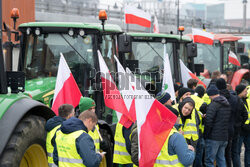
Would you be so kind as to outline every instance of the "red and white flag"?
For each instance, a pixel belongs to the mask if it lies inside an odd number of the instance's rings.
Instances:
[[[199,29],[192,28],[193,42],[194,43],[201,43],[206,44],[213,45],[214,35],[212,34]]]
[[[123,114],[120,119],[119,122],[127,128],[129,128],[130,127],[132,123],[136,121],[135,103],[134,95],[134,91],[132,86],[130,82],[129,76],[125,71],[123,67],[120,63],[116,56],[113,57],[115,58],[117,65],[118,76],[120,92],[124,100],[125,104],[130,116],[131,119],[132,117],[132,120],[130,120],[127,116]]]
[[[136,84],[134,94],[135,92],[135,104],[136,108],[137,126],[138,130],[139,148],[139,167],[153,167],[157,157],[159,154],[169,134],[175,123],[177,118],[175,114],[174,114],[163,105],[159,101],[155,99],[146,91],[138,80],[136,80]]]
[[[154,16],[154,25],[153,32],[156,33],[161,33],[159,31],[159,27],[158,20],[156,16]]]
[[[113,79],[107,66],[99,50],[98,51],[98,56],[99,62],[100,72],[102,83],[103,92],[105,105],[110,108],[125,115],[126,116],[131,120],[127,108],[123,99]]]
[[[151,15],[149,13],[145,12],[144,11],[133,6],[125,6],[125,23],[128,24],[136,24],[141,26],[150,28],[151,26]]]
[[[233,64],[237,66],[241,66],[240,62],[239,62],[235,53],[231,51],[229,53],[229,63]]]
[[[54,114],[58,115],[58,108],[63,104],[70,104],[74,106],[75,107],[79,104],[80,100],[80,99],[82,95],[74,78],[70,70],[64,57],[62,53],[60,53],[61,55],[60,59],[59,64],[56,82],[55,90],[53,99],[52,110],[56,113]]]
[[[181,76],[183,85],[185,86],[183,87],[187,87],[187,81],[192,78],[198,80],[198,84],[200,84],[204,86],[205,89],[206,87],[206,85],[194,74],[188,69],[182,61],[180,58],[180,60]]]

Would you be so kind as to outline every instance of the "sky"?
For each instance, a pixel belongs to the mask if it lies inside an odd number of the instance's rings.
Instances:
[[[243,18],[243,7],[242,0],[179,0],[180,4],[181,5],[191,2],[193,3],[204,4],[204,3],[208,5],[223,3],[225,3],[225,7],[224,14],[225,19],[239,19]],[[113,6],[115,3],[116,2],[118,6],[122,6],[122,3],[125,2],[130,1],[128,2],[134,3],[142,1],[151,1],[149,0],[100,0],[101,5],[102,4],[109,5]],[[250,18],[250,1],[248,1],[247,6],[247,18]]]

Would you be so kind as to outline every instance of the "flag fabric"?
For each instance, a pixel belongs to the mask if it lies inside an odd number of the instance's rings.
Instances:
[[[183,85],[185,86],[183,87],[187,87],[187,81],[192,78],[198,80],[198,84],[205,86],[203,87],[206,88],[206,85],[194,74],[185,66],[181,59],[180,60],[181,76]]]
[[[214,35],[212,34],[199,29],[192,28],[193,42],[194,43],[201,43],[211,45],[213,45]]]
[[[130,116],[129,116],[127,108],[123,99],[114,81],[113,80],[108,68],[99,50],[98,51],[98,55],[100,70],[101,79],[102,83],[103,92],[105,105],[110,108],[125,115],[126,116],[131,120]]]
[[[131,84],[130,84],[128,76],[125,71],[123,67],[120,63],[116,56],[114,56],[115,59],[117,64],[117,68],[119,84],[119,89],[125,103],[125,104],[130,116],[131,119],[132,117],[132,120],[130,120],[127,116],[123,114],[120,119],[119,122],[123,125],[128,128],[130,127],[132,123],[136,121],[135,104],[135,100],[133,94],[134,94],[133,91],[134,91]]]
[[[133,6],[125,6],[125,23],[128,24],[136,24],[141,26],[150,28],[151,26],[151,17],[149,13],[145,12],[144,11]]]
[[[158,20],[156,16],[154,16],[154,23],[153,32],[155,33],[159,33],[159,27]]]
[[[171,99],[174,100],[175,100],[175,92],[173,83],[172,74],[170,66],[169,57],[167,52],[166,54],[166,47],[164,44],[164,54],[162,55],[165,55],[164,60],[164,72],[162,86],[162,91],[167,92],[171,95]]]
[[[153,167],[156,159],[160,152],[171,130],[175,123],[177,118],[174,114],[158,101],[155,99],[146,91],[138,80],[135,81],[136,84],[134,92],[135,100],[136,111],[137,123],[138,132],[139,150],[139,167]],[[133,75],[132,73],[129,75]]]
[[[240,62],[239,62],[235,53],[230,50],[229,53],[229,63],[233,64],[237,66],[241,66]]]
[[[55,91],[53,99],[52,110],[56,113],[54,114],[58,115],[58,108],[63,104],[70,104],[74,106],[75,107],[79,104],[80,100],[80,99],[82,95],[72,74],[62,53],[60,53],[61,55],[58,69],[56,82]]]

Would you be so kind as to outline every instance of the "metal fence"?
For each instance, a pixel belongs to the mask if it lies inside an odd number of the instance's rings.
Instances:
[[[109,23],[113,23],[121,25],[122,29],[126,30],[127,26],[124,23],[124,11],[122,7],[116,9],[112,6],[110,6],[89,1],[83,1],[63,0],[65,1],[59,0],[36,0],[35,4],[36,14],[36,21],[57,21],[60,19],[64,21],[72,20],[76,21],[83,21],[98,22],[98,14],[100,9],[106,9],[109,19]],[[241,32],[243,28],[239,27],[233,27],[217,23],[218,24],[214,24],[206,20],[201,20],[203,19],[192,17],[188,17],[180,14],[179,19],[179,25],[184,25],[188,33],[190,32],[192,27],[201,28],[204,23],[206,27],[209,31],[218,32]],[[156,16],[158,20],[160,31],[165,33],[172,31],[176,34],[177,27],[176,29],[177,21],[177,15],[169,12],[161,11]],[[148,31],[146,32],[152,31],[151,29],[143,28],[137,26],[131,25],[129,27],[134,31]],[[71,17],[68,20],[59,17],[66,17],[67,16]],[[152,11],[147,11],[152,13]]]

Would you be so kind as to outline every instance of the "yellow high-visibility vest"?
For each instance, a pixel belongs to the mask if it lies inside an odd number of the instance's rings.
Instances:
[[[88,133],[83,130],[80,130],[67,134],[62,133],[59,129],[56,133],[56,140],[55,138],[58,155],[58,166],[63,167],[85,167],[85,164],[84,166],[83,161],[79,154],[78,154],[76,146],[76,140],[81,134],[86,133]]]
[[[114,153],[113,158],[113,162],[119,164],[132,164],[131,156],[127,151],[126,147],[125,138],[123,136],[122,131],[123,125],[119,123],[117,123],[116,128],[115,135],[114,140],[115,138]]]
[[[245,105],[245,107],[248,113],[248,118],[245,122],[245,124],[249,124],[250,122],[250,107],[249,109],[250,105],[250,99],[246,99],[247,105]]]
[[[198,130],[196,124],[196,117],[195,110],[194,108],[191,114],[191,119],[186,119],[185,123],[183,127],[181,127],[181,129],[184,133],[184,138],[187,139],[191,139],[192,137],[193,141],[195,141],[199,139]],[[180,124],[182,124],[182,120],[180,118]]]
[[[95,129],[93,133],[93,131],[89,131],[88,134],[90,135],[94,142],[96,150],[96,152],[100,152],[100,143],[99,134],[97,130],[99,130],[99,128],[98,124],[97,124]]]
[[[175,128],[171,128],[173,129],[171,130],[169,135],[168,135],[167,139],[164,144],[155,162],[154,167],[183,167],[183,165],[179,162],[177,154],[173,155],[169,155],[168,152],[168,144],[170,136],[174,134],[174,133],[178,133],[176,129]]]
[[[59,126],[54,127],[51,131],[47,133],[46,142],[46,147],[48,159],[48,163],[50,167],[55,167],[56,165],[54,163],[53,158],[53,154],[54,148],[52,144],[51,145],[51,141],[55,134],[58,128],[60,128],[61,125],[57,125]]]

